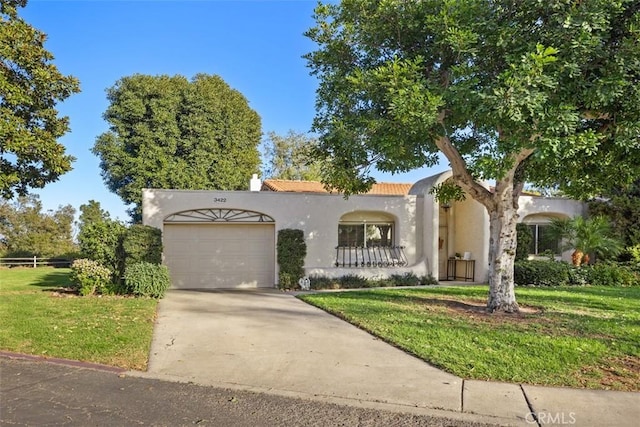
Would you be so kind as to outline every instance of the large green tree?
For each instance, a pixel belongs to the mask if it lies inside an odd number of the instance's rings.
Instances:
[[[0,242],[5,252],[5,256],[33,256],[48,257],[64,255],[76,251],[76,247],[73,241],[73,225],[75,210],[71,205],[61,206],[56,210],[43,212],[41,202],[37,195],[19,196],[14,201],[0,200]]]
[[[313,148],[317,145],[317,139],[308,135],[290,130],[286,135],[282,136],[274,132],[268,132],[267,137],[264,143],[265,147],[265,167],[264,174],[265,178],[292,180],[298,180],[317,181],[321,180],[321,173],[322,163],[316,159],[312,157]]]
[[[140,220],[142,188],[200,189],[232,190],[247,189],[251,175],[258,172],[260,161],[258,146],[261,136],[261,119],[241,93],[231,88],[218,76],[198,74],[190,81],[181,76],[152,76],[138,74],[120,79],[107,93],[110,105],[103,116],[111,127],[97,138],[93,151],[101,160],[102,175],[109,189],[121,197],[124,202],[134,206],[129,211],[135,221]]]
[[[617,187],[603,198],[591,201],[589,204],[589,210],[594,215],[603,215],[609,218],[616,233],[622,240],[626,246],[630,247],[640,245],[640,178],[629,188]]]
[[[518,200],[526,181],[544,187],[556,186],[567,194],[582,197],[593,195],[612,182],[630,183],[640,171],[640,3],[636,0],[419,0],[345,0],[337,4],[320,4],[315,10],[316,25],[306,33],[319,47],[305,57],[319,81],[314,129],[320,136],[317,157],[331,159],[323,180],[347,193],[365,191],[372,182],[370,169],[399,172],[436,164],[439,152],[445,155],[453,171],[453,182],[486,208],[490,219],[489,278],[490,287],[487,308],[491,311],[517,312],[513,278]],[[482,180],[494,180],[494,191],[480,184]]]
[[[69,130],[68,117],[59,117],[55,105],[79,90],[79,83],[74,77],[61,74],[52,62],[54,56],[44,48],[46,35],[31,26],[18,16],[17,8],[26,6],[26,0],[0,0],[0,195],[5,198],[11,198],[16,194],[25,196],[30,188],[42,188],[48,183],[55,181],[63,174],[71,170],[72,156],[65,154],[65,148],[57,140]]]

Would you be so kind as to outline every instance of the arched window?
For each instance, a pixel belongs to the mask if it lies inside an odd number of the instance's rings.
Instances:
[[[338,247],[389,247],[394,246],[395,232],[395,225],[394,218],[390,215],[380,212],[374,212],[360,211],[343,215],[340,220],[338,227]]]

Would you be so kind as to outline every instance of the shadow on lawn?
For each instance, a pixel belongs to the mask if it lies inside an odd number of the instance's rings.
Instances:
[[[70,286],[71,283],[68,271],[57,271],[53,270],[35,280],[28,285],[44,288],[43,291],[58,291],[62,288],[66,288]]]

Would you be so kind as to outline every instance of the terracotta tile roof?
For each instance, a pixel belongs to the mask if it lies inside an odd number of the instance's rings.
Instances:
[[[321,182],[315,181],[301,181],[289,180],[269,179],[262,182],[261,191],[294,192],[331,193],[326,190]],[[407,195],[412,184],[400,183],[375,183],[367,194],[372,195]]]

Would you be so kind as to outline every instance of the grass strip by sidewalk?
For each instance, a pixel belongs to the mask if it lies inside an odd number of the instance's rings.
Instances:
[[[374,290],[302,295],[301,299],[338,316],[444,370],[464,378],[544,385],[640,391],[640,288],[583,287],[549,288],[516,288],[517,300],[524,309],[520,315],[487,314],[484,310],[488,290],[486,286],[465,287]]]
[[[69,269],[44,268],[30,268],[0,269],[0,350],[51,357],[72,359],[121,367],[127,369],[146,370],[153,330],[157,301],[153,299],[116,296],[94,296],[80,297],[64,290],[69,284]]]

